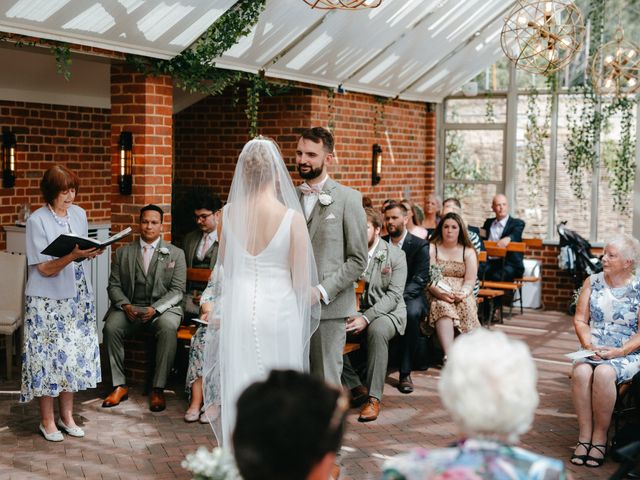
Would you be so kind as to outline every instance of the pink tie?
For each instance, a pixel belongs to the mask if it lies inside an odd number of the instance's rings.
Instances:
[[[151,261],[152,255],[152,247],[148,245],[144,245],[146,246],[143,246],[143,261],[144,271],[146,275]]]
[[[318,195],[321,191],[319,187],[317,185],[311,186],[306,183],[302,183],[299,187],[301,192],[305,195]]]
[[[209,238],[209,234],[205,234],[204,239],[204,240],[200,256],[201,261],[205,257],[209,247],[209,243],[210,239]]]

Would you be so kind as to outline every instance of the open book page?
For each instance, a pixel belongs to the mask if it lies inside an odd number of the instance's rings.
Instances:
[[[55,257],[62,257],[71,253],[77,244],[81,250],[86,250],[92,248],[103,248],[125,237],[131,233],[132,229],[128,227],[118,233],[112,236],[103,242],[94,239],[81,236],[70,233],[60,235],[44,249],[41,253]],[[82,261],[82,259],[78,259],[75,261]]]
[[[591,357],[597,354],[594,351],[590,350],[582,350],[582,349],[577,351],[565,354],[565,356],[572,360],[576,360]]]

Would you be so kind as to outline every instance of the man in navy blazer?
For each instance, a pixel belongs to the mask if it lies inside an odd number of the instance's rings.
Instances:
[[[407,323],[404,335],[400,339],[400,361],[398,390],[403,393],[413,393],[413,385],[410,374],[413,366],[413,361],[418,343],[420,321],[428,314],[428,306],[424,292],[429,278],[429,249],[427,241],[411,234],[407,231],[408,212],[404,205],[397,203],[390,203],[384,207],[384,220],[388,235],[382,238],[405,251],[407,266],[407,278],[403,295],[407,312]]]
[[[511,242],[522,242],[522,234],[525,227],[525,222],[520,219],[509,216],[509,206],[506,196],[502,194],[498,194],[493,198],[492,205],[492,209],[496,216],[485,220],[481,234],[481,238],[496,241],[499,247],[506,247]],[[522,277],[524,272],[523,253],[508,252],[503,265],[501,259],[489,259],[487,263],[484,279],[488,280],[499,281],[510,281],[516,278]]]

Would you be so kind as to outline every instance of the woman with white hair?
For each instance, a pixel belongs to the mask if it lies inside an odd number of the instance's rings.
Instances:
[[[384,479],[390,480],[459,478],[496,480],[505,478],[530,479],[567,479],[567,474],[561,461],[540,455],[512,446],[531,426],[539,400],[536,388],[537,375],[535,365],[528,348],[523,342],[509,338],[502,332],[479,329],[460,337],[453,343],[448,360],[443,369],[438,387],[441,399],[460,431],[462,439],[454,447],[434,450],[420,450],[391,459],[384,466]]]
[[[579,426],[578,442],[571,458],[572,464],[598,467],[603,464],[607,448],[607,434],[617,394],[616,385],[630,380],[640,369],[640,336],[638,332],[638,319],[640,303],[640,281],[636,274],[636,267],[640,254],[640,242],[629,235],[621,235],[607,244],[602,258],[603,272],[592,275],[586,279],[580,291],[573,323],[582,348],[593,352],[594,355],[575,361],[572,376],[572,395]]]

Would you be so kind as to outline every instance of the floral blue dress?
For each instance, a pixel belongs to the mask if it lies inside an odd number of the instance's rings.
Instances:
[[[62,392],[75,392],[95,387],[101,380],[101,372],[95,307],[93,298],[88,289],[82,266],[73,263],[77,294],[71,298],[59,300],[42,297],[26,296],[24,335],[24,348],[22,356],[22,385],[20,401],[27,402],[36,397],[46,396],[57,397]]]
[[[632,336],[638,332],[638,313],[640,306],[640,279],[636,277],[624,287],[613,288],[606,284],[603,272],[590,276],[591,293],[589,303],[591,336],[591,343],[595,346],[605,346],[619,348]],[[640,350],[626,356],[605,360],[580,359],[576,362],[585,362],[593,365],[606,364],[614,368],[618,384],[628,381],[640,370]]]
[[[567,480],[567,474],[562,461],[533,453],[523,449],[488,440],[469,439],[452,448],[429,450],[421,449],[389,459],[383,466],[383,480],[552,480]]]

